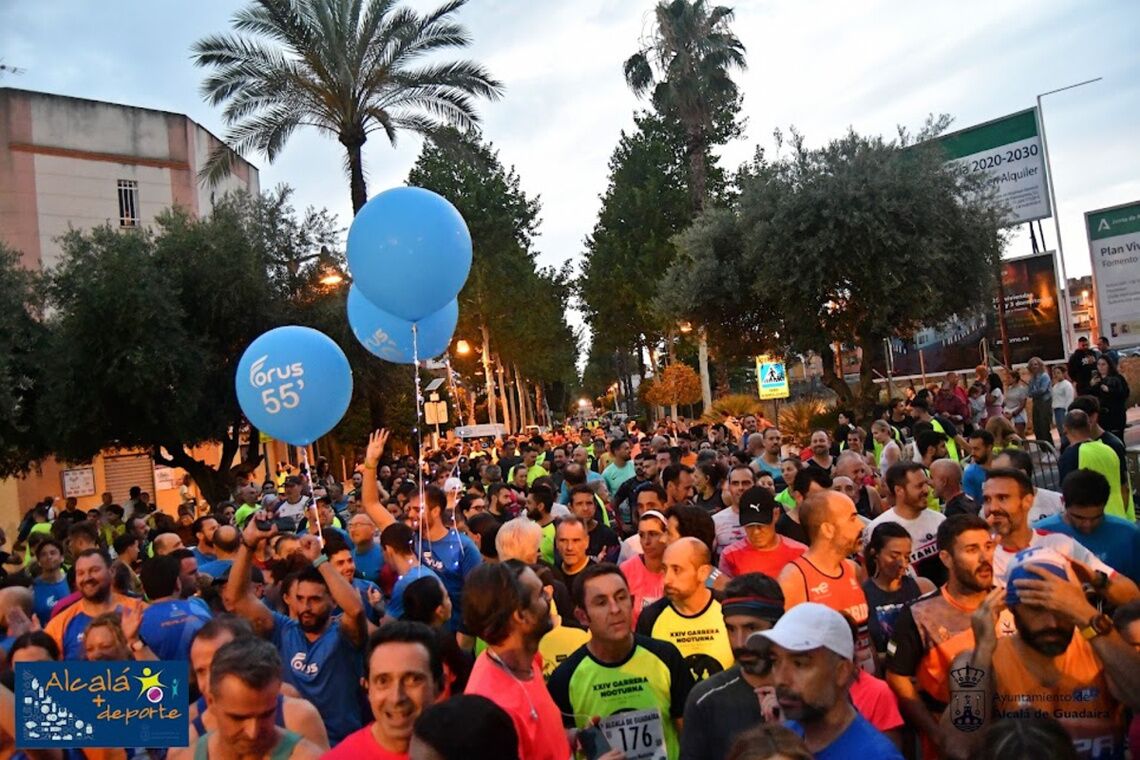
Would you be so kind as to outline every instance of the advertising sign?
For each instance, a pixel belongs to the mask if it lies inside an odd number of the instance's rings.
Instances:
[[[1097,302],[1097,320],[1101,334],[1109,338],[1113,348],[1124,348],[1140,345],[1140,203],[1134,203],[1086,213],[1086,223]]]
[[[188,663],[184,661],[65,661],[19,663],[15,665],[16,745],[24,749],[43,749],[125,747],[182,747],[188,744]]]
[[[776,361],[766,355],[756,357],[756,368],[760,400],[766,400],[787,398],[790,393],[785,364],[780,361]]]
[[[68,497],[79,497],[95,495],[96,490],[93,466],[62,470],[62,474],[63,496]]]
[[[1005,296],[1005,319],[1012,363],[1022,365],[1035,355],[1048,362],[1065,359],[1053,253],[1046,253],[1003,261],[1002,273]],[[904,376],[973,368],[984,361],[983,346],[988,345],[992,361],[1000,362],[1003,355],[996,296],[985,308],[973,313],[957,315],[939,326],[918,331],[911,340],[892,339],[890,342],[893,375]],[[880,364],[875,368],[885,377],[887,368]]]
[[[1051,216],[1045,173],[1044,158],[1038,129],[1036,109],[1033,108],[940,137],[939,141],[951,161],[965,166],[969,172],[986,174],[989,184],[996,189],[996,200],[1008,207],[1007,224],[1013,225]]]

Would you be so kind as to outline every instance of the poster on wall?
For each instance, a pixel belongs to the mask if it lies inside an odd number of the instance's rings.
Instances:
[[[178,487],[175,481],[174,472],[171,468],[161,465],[154,465],[154,471],[155,487],[156,491],[172,490]]]
[[[1032,108],[979,125],[942,136],[937,140],[946,152],[949,161],[964,166],[968,172],[984,174],[996,193],[995,200],[1008,208],[1007,225],[1014,225],[1051,216],[1046,180],[1044,158],[1038,127],[1036,109]]]
[[[1100,333],[1108,338],[1113,348],[1126,348],[1140,345],[1140,202],[1089,212],[1085,215],[1097,305],[1096,317]]]
[[[1013,364],[1023,364],[1036,355],[1047,362],[1065,359],[1053,253],[1047,252],[1026,257],[1004,261],[1002,271],[1005,294],[1006,330],[1010,343],[1010,359]],[[984,361],[987,346],[991,363],[1000,363],[1002,355],[1001,333],[998,321],[996,296],[985,308],[969,314],[956,315],[939,326],[918,331],[910,340],[892,339],[890,343],[893,376],[907,376],[938,373],[953,370],[970,370]],[[884,378],[887,374],[886,367],[880,364],[875,368]]]
[[[85,467],[66,469],[61,472],[63,494],[65,498],[91,496],[96,493],[94,473],[94,467]]]

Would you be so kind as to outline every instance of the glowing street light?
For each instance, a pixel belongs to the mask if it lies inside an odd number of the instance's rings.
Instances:
[[[344,276],[338,272],[332,271],[319,278],[319,284],[326,286],[333,286],[338,285],[344,281]]]
[[[456,354],[464,356],[468,355],[472,352],[471,346],[465,339],[459,339],[456,343]]]

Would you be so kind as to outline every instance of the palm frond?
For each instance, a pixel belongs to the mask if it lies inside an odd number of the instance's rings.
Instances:
[[[646,51],[639,51],[625,61],[623,68],[625,79],[635,94],[639,96],[644,95],[652,85],[654,80],[653,72]]]

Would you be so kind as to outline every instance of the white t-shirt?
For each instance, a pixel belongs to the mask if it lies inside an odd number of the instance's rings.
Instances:
[[[1059,514],[1063,511],[1063,501],[1061,493],[1048,489],[1038,488],[1035,493],[1034,501],[1029,513],[1028,518],[1030,525],[1044,518]]]
[[[924,575],[923,568],[932,562],[938,562],[937,529],[946,518],[942,513],[927,509],[922,510],[915,519],[907,519],[900,515],[894,507],[874,518],[864,531],[864,546],[869,544],[872,533],[878,525],[888,522],[897,523],[906,529],[912,540],[912,549],[910,557],[911,565],[919,575]]]
[[[1098,570],[1111,576],[1115,571],[1099,559],[1096,555],[1069,536],[1035,529],[1031,534],[1030,547],[1045,546],[1066,557],[1082,563],[1094,570]],[[1010,552],[998,544],[995,548],[993,562],[993,572],[995,585],[1005,586],[1009,565],[1016,552]]]
[[[641,544],[639,535],[635,534],[622,541],[618,561],[619,565],[636,556],[643,555],[643,549]]]
[[[1063,409],[1067,410],[1069,405],[1072,403],[1075,397],[1075,390],[1073,384],[1068,379],[1064,379],[1052,386],[1052,398],[1051,407],[1054,409]]]
[[[275,508],[276,517],[281,518],[290,518],[299,519],[304,516],[309,504],[309,496],[302,495],[298,502],[291,503],[283,499],[277,502]]]
[[[746,536],[745,532],[739,523],[739,513],[730,506],[713,515],[713,519],[716,532],[716,540],[718,549],[723,549]]]
[[[554,518],[559,519],[573,515],[571,511],[566,505],[556,502],[551,507],[550,513]]]
[[[881,473],[885,473],[891,463],[888,462],[888,454],[893,452],[893,455],[889,458],[893,459],[893,463],[897,463],[902,455],[901,449],[895,441],[891,438],[883,447],[880,456],[878,464]]]

